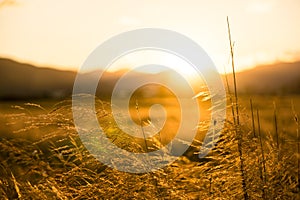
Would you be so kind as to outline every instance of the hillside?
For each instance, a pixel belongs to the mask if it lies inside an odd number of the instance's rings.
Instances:
[[[0,59],[0,99],[13,99],[36,98],[60,98],[71,94],[74,80],[77,73],[70,71],[62,71],[49,68],[44,68],[36,67],[32,65],[20,63],[7,59]]]
[[[279,63],[267,65],[259,66],[249,70],[240,72],[236,74],[237,81],[238,85],[238,91],[243,93],[254,94],[252,93],[259,94],[300,94],[300,61],[292,63]],[[232,75],[228,75],[228,79],[230,82],[231,87],[232,85],[231,81],[232,79]]]
[[[20,63],[8,59],[0,58],[0,100],[24,99],[33,98],[62,98],[71,95],[76,74],[74,71],[63,71],[50,68],[37,67],[32,65]],[[259,66],[253,69],[241,72],[236,74],[238,85],[238,89],[240,93],[257,94],[300,94],[300,61],[292,63],[280,63],[269,65]],[[159,82],[163,80],[176,87],[181,87],[182,84],[175,78],[175,74],[169,71],[164,71],[157,74],[149,74],[138,72],[132,72],[125,85],[122,85],[123,91],[128,92],[132,85],[145,79],[150,80],[155,80]],[[122,71],[112,73],[108,72],[104,73],[98,86],[97,95],[104,98],[109,98],[116,82],[126,72]],[[84,88],[89,86],[89,81],[98,78],[100,71],[98,71],[82,74]],[[155,94],[157,89],[147,87],[147,91]],[[180,95],[186,95],[185,88],[180,88]],[[228,75],[229,84],[232,86],[232,75]]]
[[[37,67],[32,65],[20,63],[9,59],[0,59],[0,99],[5,100],[11,100],[35,98],[62,98],[71,95],[76,74],[76,72],[70,71],[62,71],[49,68]],[[126,82],[121,85],[122,89],[121,93],[119,94],[120,98],[131,92],[131,88],[134,84],[143,82],[145,80],[156,82],[163,82],[174,87],[179,87],[180,94],[176,95],[185,96],[187,95],[186,89],[182,88],[179,78],[173,78],[180,75],[170,71],[164,71],[157,74],[151,74],[134,71],[127,77]],[[113,89],[118,80],[123,76],[127,71],[122,70],[115,72],[105,72],[102,76],[97,89],[97,94],[100,98],[107,99],[111,97]],[[97,79],[102,70],[97,70],[89,73],[81,74],[80,77],[82,84],[83,91],[88,91],[90,86],[90,81]],[[161,89],[154,86],[148,86],[141,95],[165,95],[161,93]]]

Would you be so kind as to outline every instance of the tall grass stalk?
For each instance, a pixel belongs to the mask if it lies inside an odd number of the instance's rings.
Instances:
[[[231,61],[233,77],[234,85],[235,106],[236,117],[235,122],[236,120],[235,128],[236,134],[238,138],[238,149],[240,160],[240,168],[242,181],[243,195],[245,200],[248,200],[249,198],[248,196],[246,183],[245,178],[245,171],[242,149],[242,136],[241,132],[239,133],[238,129],[240,125],[239,114],[238,101],[237,86],[235,69],[234,56],[233,44],[232,42],[230,29],[230,25],[228,15],[227,17],[227,21],[228,31],[229,41],[231,56]]]
[[[278,127],[277,110],[275,101],[273,102],[274,110],[274,125],[276,140],[277,148],[279,152],[279,138]]]
[[[239,116],[238,99],[237,88],[236,75],[235,71],[234,54],[233,44],[232,42],[230,29],[229,18],[227,17],[228,32],[229,38],[230,47],[231,57],[231,62],[233,75],[234,87],[235,102],[236,116],[236,121],[237,125],[240,125]]]
[[[236,119],[234,109],[234,104],[231,91],[230,88],[228,78],[226,71],[227,70],[224,70],[225,74],[225,78],[227,87],[227,92],[229,96],[229,100],[231,104],[231,110],[234,124],[236,124]]]
[[[263,199],[267,199],[266,196],[266,194],[264,186],[266,185],[264,177],[264,173],[263,168],[261,165],[262,161],[261,162],[259,155],[257,158],[259,172],[259,176],[263,184],[262,191],[262,197]],[[252,98],[250,98],[250,104],[251,114],[252,130],[254,138],[257,138],[255,126],[255,122],[254,111]],[[258,135],[260,143],[260,148],[263,152],[262,148],[261,131],[259,115],[258,110],[257,111],[256,115],[257,113],[258,127]],[[264,153],[262,153],[263,157],[263,161],[264,159]]]
[[[253,136],[256,137],[255,122],[254,116],[253,105],[252,98],[250,98],[250,102],[251,114],[252,124]]]
[[[266,182],[266,167],[265,158],[263,144],[261,132],[261,127],[260,120],[259,111],[257,108],[257,116],[258,132],[259,140],[261,152],[262,160],[263,172],[262,170],[263,174],[262,172],[263,176],[263,181],[265,186]]]

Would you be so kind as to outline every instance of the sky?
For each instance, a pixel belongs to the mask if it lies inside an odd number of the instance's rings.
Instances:
[[[162,1],[156,0],[128,0],[120,1],[114,0],[108,1],[94,0],[0,0],[0,57],[5,57],[37,65],[77,71],[91,52],[100,44],[113,36],[123,32],[140,28],[160,28],[172,30],[185,35],[196,42],[206,51],[220,71],[228,68],[230,55],[226,19],[229,15],[232,38],[234,42],[235,61],[237,70],[243,70],[259,64],[266,64],[280,61],[285,62],[292,62],[300,59],[300,0],[213,0],[209,1],[199,0],[166,0]]]

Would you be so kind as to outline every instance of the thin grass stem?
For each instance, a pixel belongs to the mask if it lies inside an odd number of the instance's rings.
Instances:
[[[249,198],[247,191],[247,187],[245,179],[245,175],[244,164],[242,149],[242,137],[241,133],[240,131],[240,135],[238,129],[240,125],[239,116],[238,101],[237,86],[235,69],[234,58],[234,53],[232,41],[231,36],[229,20],[228,15],[227,17],[228,33],[230,46],[231,58],[232,70],[233,74],[234,86],[235,104],[236,117],[235,122],[236,122],[235,127],[235,131],[238,138],[238,149],[240,160],[240,167],[242,182],[243,195],[245,200],[248,200]]]
[[[252,124],[253,136],[256,137],[255,122],[254,116],[253,105],[252,98],[250,98],[250,102],[251,114]]]
[[[138,100],[136,100],[136,106],[135,104],[137,113],[139,120],[141,129],[144,139],[146,149],[147,153],[149,151],[147,143],[146,138],[145,132],[143,126],[143,122],[140,115],[139,107]]]

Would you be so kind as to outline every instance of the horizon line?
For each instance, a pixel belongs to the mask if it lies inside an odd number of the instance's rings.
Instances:
[[[9,60],[20,64],[29,65],[33,67],[44,69],[50,69],[65,72],[72,72],[76,73],[79,71],[75,69],[66,68],[68,67],[60,66],[56,65],[56,66],[48,64],[40,63],[24,59],[14,58],[10,56],[1,56],[0,54],[0,60]],[[244,72],[258,68],[271,65],[284,64],[290,64],[300,62],[300,58],[299,60],[287,61],[275,60],[272,62],[267,62],[258,64],[241,70],[237,70],[237,73]],[[127,67],[125,67],[118,70],[112,71],[108,71],[111,73],[117,73],[123,71],[127,71],[131,70]],[[144,72],[137,70],[133,70],[139,73],[152,74],[158,74],[163,72],[166,71],[166,70],[155,73],[148,72]],[[232,71],[228,72],[218,72],[222,75],[226,75],[232,74]],[[85,73],[89,73],[91,72],[87,72]],[[75,66],[71,67],[73,68]],[[76,68],[79,69],[79,68],[80,67]]]

